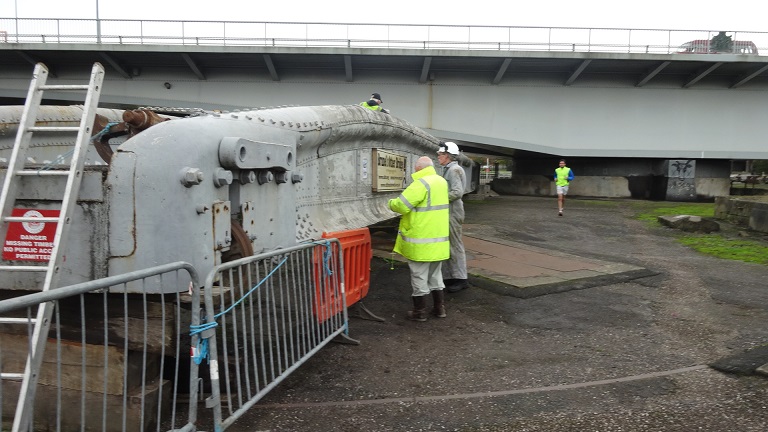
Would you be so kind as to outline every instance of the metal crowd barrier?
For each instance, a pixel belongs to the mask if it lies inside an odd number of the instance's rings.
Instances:
[[[207,277],[204,288],[205,316],[203,323],[192,332],[201,336],[200,344],[193,348],[196,364],[203,366],[207,359],[211,382],[211,394],[205,405],[213,409],[213,430],[222,432],[279,383],[326,344],[338,337],[347,338],[348,318],[345,298],[343,257],[339,239],[328,239],[241,259],[218,266]]]
[[[349,337],[342,248],[339,239],[326,239],[226,263],[215,268],[205,280],[203,306],[197,271],[189,264],[180,262],[57,289],[0,300],[0,370],[5,378],[0,385],[1,430],[27,431],[40,430],[162,431],[195,432],[201,423],[212,421],[212,430],[223,431],[278,384],[329,342],[339,337],[341,342],[358,343]],[[36,307],[45,302],[55,302],[55,310],[42,363],[36,384],[31,397],[18,400],[31,345]],[[164,295],[146,293],[152,284],[177,284],[189,282],[190,292]],[[128,283],[145,286],[144,294],[125,294]],[[198,412],[198,402],[209,392],[205,406],[212,409]],[[30,419],[28,424],[11,423],[20,418]]]
[[[190,345],[197,343],[197,336],[189,336],[188,326],[199,324],[199,291],[162,295],[145,294],[152,284],[182,283],[199,288],[197,271],[188,263],[177,262],[123,275],[21,296],[0,300],[0,370],[5,378],[0,386],[0,413],[3,419],[2,430],[26,431],[39,430],[100,430],[104,431],[195,430],[197,403],[197,385],[196,368],[192,368],[187,353]],[[45,302],[55,302],[55,309],[41,368],[37,371],[25,371],[32,341],[33,318],[39,305]],[[31,396],[19,402],[20,380],[29,373],[38,373],[38,383]],[[144,294],[125,294],[125,284],[137,281],[145,288]],[[29,418],[29,424],[11,424],[12,419]],[[178,407],[189,405],[185,415]],[[30,415],[21,416],[21,409]],[[6,297],[14,291],[4,291]]]

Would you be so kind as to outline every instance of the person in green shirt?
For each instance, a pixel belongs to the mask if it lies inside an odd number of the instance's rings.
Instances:
[[[574,180],[574,175],[572,170],[566,166],[566,160],[560,159],[558,168],[555,169],[554,180],[556,183],[556,187],[558,198],[558,209],[559,207],[558,215],[563,216],[565,197],[567,195],[570,181]]]

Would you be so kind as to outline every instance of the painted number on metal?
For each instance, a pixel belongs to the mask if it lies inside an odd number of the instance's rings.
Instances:
[[[2,259],[9,261],[50,261],[57,223],[47,222],[10,222],[3,249]],[[21,217],[59,217],[60,210],[28,209],[17,209],[12,210],[12,216]]]

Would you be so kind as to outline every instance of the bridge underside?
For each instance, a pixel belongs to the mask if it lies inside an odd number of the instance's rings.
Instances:
[[[106,54],[94,46],[64,46],[53,44],[3,44],[0,48],[0,103],[22,103],[32,69],[28,59],[45,61],[56,72],[52,83],[66,83],[83,75],[96,60],[110,65],[102,94],[103,106],[121,108],[164,106],[230,110],[264,106],[357,104],[374,92],[382,93],[384,104],[393,114],[443,139],[456,141],[465,152],[511,157],[517,162],[515,175],[548,177],[558,158],[566,157],[582,181],[575,182],[573,193],[577,193],[588,172],[596,180],[588,195],[609,196],[657,197],[661,182],[652,179],[662,176],[670,180],[669,169],[686,161],[693,162],[694,192],[661,194],[670,197],[709,197],[726,193],[730,160],[768,159],[768,149],[765,145],[768,83],[768,60],[754,55],[605,54],[599,53],[377,49],[234,48],[115,46]],[[598,186],[600,176],[622,179],[608,191]],[[519,177],[517,190],[547,188]],[[63,93],[58,101],[67,104],[74,102]],[[621,173],[609,174],[615,168]]]

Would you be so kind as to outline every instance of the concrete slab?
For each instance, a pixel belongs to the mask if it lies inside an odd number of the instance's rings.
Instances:
[[[554,250],[550,250],[501,239],[495,235],[494,228],[482,225],[464,225],[464,240],[470,284],[493,291],[499,294],[523,298],[528,298],[547,294],[616,283],[658,274],[644,268],[625,264],[582,257]],[[392,253],[393,239],[373,238],[374,255],[387,260],[405,261],[400,255]]]

